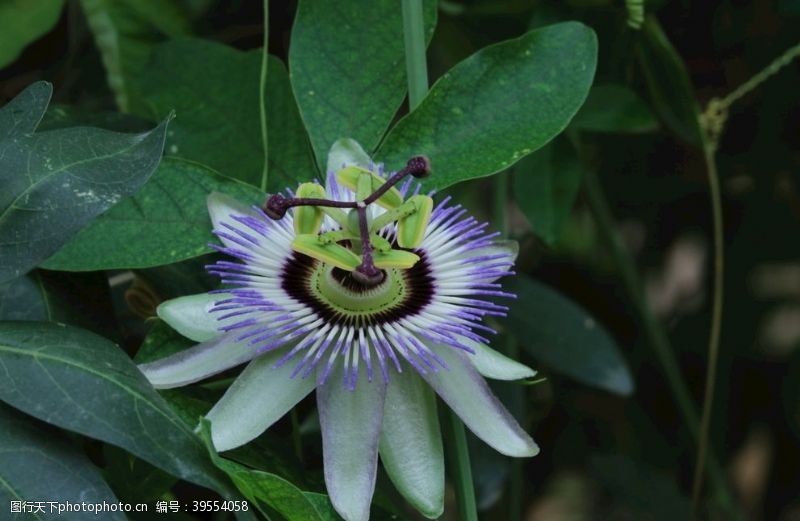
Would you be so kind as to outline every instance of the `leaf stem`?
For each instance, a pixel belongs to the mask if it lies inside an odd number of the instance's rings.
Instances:
[[[505,239],[509,238],[509,223],[507,207],[509,188],[509,176],[513,173],[507,170],[494,176],[493,181],[494,187],[493,216],[493,220],[497,229],[501,234],[501,238]],[[511,462],[511,468],[508,492],[508,520],[513,521],[522,520],[523,484],[523,461],[515,457]],[[519,347],[516,337],[509,331],[504,331],[504,353],[515,360],[519,358]],[[525,399],[515,399],[513,403],[516,408],[512,411],[521,423],[526,416]],[[519,395],[525,393],[525,389],[521,387],[516,387],[512,390],[516,398],[520,398]]]
[[[407,75],[409,106],[412,111],[421,103],[428,91],[428,80],[426,60],[426,47],[422,0],[402,0],[402,8]]]
[[[268,136],[266,106],[265,100],[268,63],[268,38],[269,34],[268,27],[269,14],[268,9],[268,0],[263,0],[263,43],[261,61],[259,88],[259,104],[261,135],[263,154],[264,159],[260,183],[260,189],[266,193],[268,177]]]
[[[465,521],[478,521],[476,502],[469,454],[464,424],[453,411],[449,411],[449,419],[448,424],[452,438],[448,450],[453,468],[459,515],[458,519]]]
[[[412,111],[419,105],[427,93],[428,87],[423,11],[422,0],[402,0],[402,7],[404,38],[409,96],[409,106]],[[449,414],[449,426],[452,436],[451,443],[448,447],[454,469],[456,484],[456,494],[459,507],[460,519],[466,521],[478,521],[474,487],[464,425],[456,414],[450,409]]]

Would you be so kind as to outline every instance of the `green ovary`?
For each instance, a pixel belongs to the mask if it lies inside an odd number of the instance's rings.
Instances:
[[[345,286],[334,274],[334,267],[329,264],[318,262],[311,277],[310,288],[315,297],[343,316],[357,321],[385,311],[389,311],[402,305],[408,294],[405,277],[400,269],[394,268],[385,269],[385,279],[375,287],[352,289]]]

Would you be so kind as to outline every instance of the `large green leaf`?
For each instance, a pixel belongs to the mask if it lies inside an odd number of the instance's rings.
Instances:
[[[560,236],[574,204],[581,183],[583,168],[574,147],[566,137],[559,137],[547,145],[518,163],[513,170],[514,200],[531,225],[534,233],[550,245],[556,243]]]
[[[566,375],[582,383],[622,395],[630,395],[633,391],[633,380],[628,368],[615,343],[606,331],[583,309],[560,294],[528,277],[518,275],[505,284],[508,290],[519,296],[510,306],[509,314],[505,322],[520,343],[533,357],[553,370]]]
[[[146,63],[152,48],[166,36],[178,36],[188,33],[189,25],[187,15],[177,2],[165,2],[161,0],[80,0],[87,21],[101,55],[109,86],[114,93],[119,108],[126,112],[134,109],[143,103],[133,85],[134,78],[140,74]]]
[[[0,367],[4,376],[0,381],[0,400],[44,421],[115,445],[176,476],[216,490],[225,495],[231,495],[230,486],[214,467],[199,437],[179,418],[156,392],[128,357],[116,346],[103,338],[83,330],[57,324],[28,322],[2,322],[0,326]]]
[[[378,152],[378,158],[386,163],[388,168],[400,169],[411,155],[426,154],[431,161],[433,175],[425,181],[425,187],[442,188],[467,179],[491,175],[506,168],[545,144],[563,130],[585,100],[594,75],[597,51],[596,37],[591,29],[577,22],[567,22],[531,31],[518,38],[486,47],[454,67],[438,81],[418,108],[400,121],[388,135]]]
[[[5,0],[0,2],[0,35],[0,69],[11,63],[16,59],[25,47],[46,33],[55,25],[59,18],[64,4],[64,0],[37,0],[15,1]]]
[[[641,36],[635,48],[639,64],[646,80],[652,102],[656,112],[667,127],[674,133],[689,143],[698,146],[702,146],[703,136],[699,119],[700,111],[688,73],[682,59],[669,40],[655,17],[648,15],[641,31]]]
[[[64,503],[119,503],[100,475],[97,469],[82,452],[80,448],[69,443],[56,433],[45,429],[32,419],[0,403],[0,502],[5,519],[28,519],[81,521],[94,516],[86,512],[64,512],[52,511],[46,502],[42,513],[16,516],[10,512],[11,501],[40,501]],[[126,520],[123,512],[107,512],[101,518],[111,520]]]
[[[35,270],[30,273],[0,285],[0,320],[17,320],[59,322],[82,327],[102,335],[112,337],[118,334],[106,275],[100,272],[67,274],[39,270]]]
[[[650,109],[634,91],[621,85],[613,84],[593,85],[586,101],[574,118],[571,123],[571,127],[583,130],[603,132],[614,132],[629,133],[648,132],[657,129],[658,122]]]
[[[47,82],[40,81],[32,84],[5,105],[0,111],[0,141],[27,134],[33,133],[42,119],[47,109],[52,93],[52,85]]]
[[[210,440],[210,423],[204,420],[201,433],[213,462],[229,476],[242,494],[254,505],[261,509],[263,505],[275,510],[288,521],[323,521],[328,518],[321,516],[314,502],[290,482],[274,474],[256,470],[252,470],[242,465],[219,456],[216,452]]]
[[[29,108],[14,101],[0,111],[0,128],[13,128],[8,138],[0,139],[0,267],[0,283],[23,274],[56,251],[92,219],[141,187],[155,169],[160,160],[168,119],[149,132],[138,134],[124,134],[86,127],[62,129],[32,134],[17,132],[21,130],[28,132],[36,125],[18,123],[17,117],[27,117],[29,122],[40,118],[41,96],[31,96],[26,92],[21,95],[31,104]],[[35,85],[28,89],[41,88]]]
[[[263,160],[258,98],[261,52],[243,52],[218,43],[196,39],[183,39],[162,44],[155,49],[152,58],[140,80],[140,90],[149,103],[142,116],[158,119],[173,109],[178,113],[167,140],[166,153],[203,163],[228,176],[259,186],[261,180]],[[274,192],[315,176],[316,172],[308,142],[290,86],[287,72],[281,61],[269,56],[266,95],[269,159],[269,189]]]
[[[320,168],[325,168],[327,153],[334,141],[341,137],[353,138],[370,151],[376,146],[403,101],[406,91],[406,79],[402,16],[400,3],[395,0],[375,0],[366,5],[362,3],[310,0],[301,0],[293,27],[289,59],[292,83]],[[436,1],[426,0],[424,6],[426,40],[430,41],[436,22]]]
[[[173,158],[165,158],[155,173],[139,192],[121,202],[92,222],[54,255],[42,264],[44,268],[68,271],[83,271],[120,268],[142,268],[172,263],[211,252],[208,243],[214,241],[206,203],[208,194],[215,191],[224,192],[247,204],[262,203],[264,197],[258,189],[221,175],[199,164]]]

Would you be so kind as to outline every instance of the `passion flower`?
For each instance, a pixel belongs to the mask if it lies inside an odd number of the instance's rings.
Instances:
[[[221,277],[226,289],[167,301],[158,307],[158,315],[183,335],[202,343],[185,351],[139,367],[157,389],[187,385],[249,361],[246,368],[207,415],[214,445],[219,452],[242,445],[258,436],[316,388],[323,444],[325,481],[333,506],[347,521],[368,519],[379,455],[390,478],[405,498],[429,518],[442,514],[444,497],[443,453],[434,390],[479,438],[506,456],[534,456],[539,448],[491,392],[483,377],[508,380],[533,377],[534,371],[489,348],[484,334],[494,332],[482,322],[485,316],[503,315],[508,308],[487,299],[514,296],[502,291],[496,279],[510,274],[517,250],[445,197],[437,205],[411,179],[429,174],[429,163],[422,157],[412,158],[403,169],[390,175],[352,156],[327,175],[326,186],[305,182],[292,194],[271,196],[263,208],[245,206],[222,194],[209,195],[208,205],[215,232],[223,244],[214,247],[237,260],[213,263],[208,269]]]

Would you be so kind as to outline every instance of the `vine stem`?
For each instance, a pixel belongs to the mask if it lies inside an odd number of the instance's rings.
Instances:
[[[681,373],[668,338],[661,325],[653,314],[645,300],[641,282],[633,262],[615,232],[614,218],[596,175],[591,168],[587,168],[584,177],[584,187],[586,196],[603,239],[607,243],[626,290],[640,317],[649,345],[653,350],[661,366],[679,410],[693,438],[700,444],[700,419],[686,383]],[[705,459],[708,463],[706,471],[720,505],[728,514],[733,512],[733,503],[724,474],[718,462],[711,454]]]
[[[265,99],[268,62],[268,22],[269,18],[268,7],[268,0],[263,0],[263,44],[261,56],[261,61],[259,87],[259,104],[261,135],[263,154],[263,164],[260,182],[261,191],[266,193],[268,176],[268,137],[266,107]]]
[[[710,425],[712,413],[718,361],[723,301],[724,263],[724,253],[723,234],[724,228],[720,187],[715,158],[716,145],[708,139],[704,146],[704,156],[710,191],[712,207],[714,246],[714,279],[713,286],[712,319],[708,345],[708,359],[703,402],[698,441],[698,448],[692,486],[692,508],[697,513],[702,486],[704,470],[708,449]]]
[[[758,87],[764,82],[800,56],[800,42],[788,49],[755,75],[721,99],[711,99],[704,113],[700,117],[700,123],[703,128],[703,150],[711,197],[714,228],[715,268],[711,331],[709,336],[707,369],[697,454],[692,489],[692,509],[697,514],[702,490],[704,470],[708,452],[711,419],[713,408],[721,329],[724,266],[723,219],[720,188],[716,160],[716,151],[731,105]]]
[[[409,103],[409,107],[411,111],[417,108],[424,98],[428,90],[425,31],[422,0],[402,0],[402,11]],[[466,521],[478,521],[474,487],[464,425],[455,413],[450,410],[448,423],[452,438],[448,448],[453,465],[456,484],[456,493],[460,515],[459,519]]]

